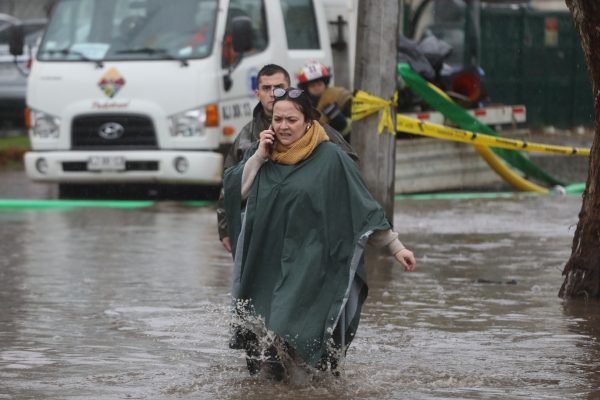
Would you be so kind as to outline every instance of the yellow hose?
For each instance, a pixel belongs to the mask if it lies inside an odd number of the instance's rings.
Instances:
[[[489,147],[477,145],[474,145],[475,149],[491,168],[507,182],[516,188],[523,191],[543,193],[547,193],[549,190],[523,178],[510,169],[491,151]]]
[[[503,163],[500,158],[493,153],[489,147],[478,145],[474,145],[475,149],[491,168],[508,183],[514,187],[522,191],[543,193],[547,193],[549,190],[523,178],[514,172]],[[446,99],[450,100],[449,96],[434,85],[430,84],[428,86]]]

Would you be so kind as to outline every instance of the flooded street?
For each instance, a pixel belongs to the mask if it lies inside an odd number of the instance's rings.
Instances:
[[[370,291],[356,338],[351,346],[340,377],[295,373],[290,382],[282,383],[248,375],[242,353],[228,349],[229,293],[232,262],[217,240],[215,208],[166,202],[139,208],[0,208],[0,399],[261,399],[270,398],[293,399],[451,399],[592,399],[600,396],[600,315],[576,305],[566,305],[556,296],[562,282],[561,270],[567,260],[581,202],[580,195],[554,196],[547,195],[486,199],[446,200],[398,200],[394,221],[404,243],[416,252],[419,271],[408,275],[388,258],[371,257],[369,272]]]

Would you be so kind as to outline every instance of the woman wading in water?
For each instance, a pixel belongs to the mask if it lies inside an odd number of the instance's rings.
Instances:
[[[368,293],[363,253],[366,244],[387,248],[407,271],[414,271],[416,263],[413,253],[402,245],[380,206],[371,196],[360,174],[357,164],[343,151],[331,142],[316,119],[308,97],[302,90],[294,88],[284,89],[274,89],[273,121],[270,128],[261,132],[259,142],[248,149],[243,160],[225,172],[224,193],[235,266],[232,294],[237,305],[231,348],[246,349],[249,371],[256,374],[266,363],[278,379],[284,378],[285,367],[281,360],[287,356],[304,361],[307,365],[324,370],[328,368],[335,370],[339,356],[344,355],[358,328],[361,308]],[[266,332],[271,332],[279,346],[268,346],[265,353],[259,344]],[[265,326],[257,326],[256,320]]]

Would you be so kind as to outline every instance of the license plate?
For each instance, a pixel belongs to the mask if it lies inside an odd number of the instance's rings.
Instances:
[[[91,171],[120,171],[125,170],[125,157],[121,156],[93,156],[88,159],[87,168]]]

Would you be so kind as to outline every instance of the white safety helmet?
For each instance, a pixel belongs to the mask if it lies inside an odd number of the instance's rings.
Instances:
[[[318,62],[311,62],[303,67],[296,73],[296,77],[298,81],[298,86],[305,88],[310,82],[318,80],[323,80],[327,86],[331,80],[331,75],[329,69],[324,65]]]

